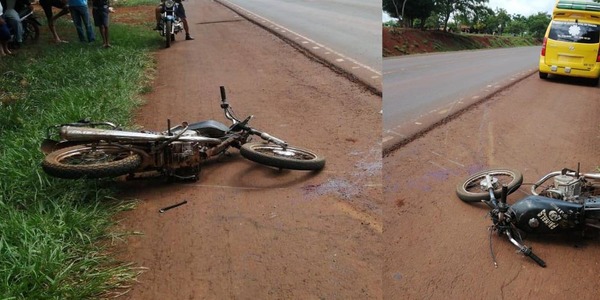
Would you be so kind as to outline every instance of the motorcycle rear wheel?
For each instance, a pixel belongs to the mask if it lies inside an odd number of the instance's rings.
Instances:
[[[324,158],[309,150],[296,147],[289,146],[285,149],[277,145],[261,143],[245,143],[240,149],[240,154],[247,159],[262,164],[283,169],[304,170],[319,170],[323,168],[325,164],[325,158]]]
[[[121,176],[132,172],[141,165],[142,160],[140,155],[125,149],[111,145],[98,145],[93,147],[85,145],[78,145],[57,150],[47,155],[42,163],[42,167],[45,172],[51,176],[68,179],[91,178],[103,178]]]
[[[488,191],[481,188],[480,182],[485,179],[486,174],[492,177],[497,179],[497,181],[494,185],[494,194],[498,199],[501,195],[502,184],[506,184],[508,187],[508,194],[510,194],[518,189],[522,183],[523,179],[522,173],[516,170],[505,168],[495,168],[476,173],[467,178],[467,179],[457,186],[456,193],[460,199],[466,202],[479,202],[482,200],[490,200],[490,195]]]

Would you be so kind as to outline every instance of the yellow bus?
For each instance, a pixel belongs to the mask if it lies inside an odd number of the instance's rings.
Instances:
[[[600,78],[600,2],[592,0],[558,0],[553,11],[552,19],[545,34],[539,62],[539,78],[547,79],[549,74],[567,76],[587,78],[591,79],[596,86]]]

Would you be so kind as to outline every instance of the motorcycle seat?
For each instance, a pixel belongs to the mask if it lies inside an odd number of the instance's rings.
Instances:
[[[199,122],[188,125],[188,130],[192,130],[196,131],[200,135],[213,138],[219,138],[224,136],[229,129],[229,127],[220,122],[213,120],[209,120],[205,121]]]

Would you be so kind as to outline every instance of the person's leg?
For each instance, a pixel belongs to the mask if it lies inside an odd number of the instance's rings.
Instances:
[[[81,15],[83,10],[87,10],[87,7],[82,7],[84,6],[78,7],[70,7],[69,8],[73,22],[76,28],[79,39],[82,42],[86,42],[85,37],[82,26],[82,17]]]
[[[186,40],[194,40],[193,36],[192,38],[189,32],[189,28],[186,17],[185,19],[184,17],[182,20],[185,33],[186,33]]]
[[[82,17],[85,27],[86,25],[86,30],[88,41],[90,43],[95,41],[95,35],[93,27],[90,21],[89,11],[87,7],[86,8],[85,6],[84,11],[82,11]]]
[[[43,10],[47,20],[48,26],[50,31],[53,36],[55,42],[60,42],[60,39],[56,33],[55,30],[53,22],[52,3],[47,0],[40,0],[39,3]]]
[[[65,41],[60,39],[55,29],[54,22],[59,18],[69,13],[69,9],[67,7],[63,7],[60,12],[55,15],[50,19],[48,21],[48,26],[50,27],[50,31],[51,31],[54,37],[55,42],[67,42]]]
[[[162,5],[160,5],[155,8],[155,10],[156,26],[154,29],[155,30],[162,30],[161,25],[161,21]]]
[[[181,4],[179,4],[176,11],[176,15],[182,20],[185,33],[186,33],[186,40],[194,40],[194,38],[192,38],[189,32],[189,27],[187,21],[185,10],[184,6]]]
[[[1,15],[0,17],[0,54],[3,55],[11,54],[10,50],[8,48],[8,42],[10,38],[10,32],[7,24],[5,20]]]
[[[103,25],[104,26],[100,26],[100,31],[102,36],[103,42],[104,47],[110,47],[110,44],[108,38],[108,27]]]
[[[15,41],[20,44],[22,41],[23,30],[19,15],[14,9],[9,9],[4,11],[4,19],[6,20],[10,27],[15,29]]]
[[[102,20],[103,24],[103,28],[104,32],[103,39],[105,43],[105,47],[111,47],[109,40],[109,15],[110,13],[108,8],[105,8]]]

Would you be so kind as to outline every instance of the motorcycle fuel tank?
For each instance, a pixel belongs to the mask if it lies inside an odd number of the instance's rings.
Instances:
[[[557,233],[581,227],[583,223],[583,205],[540,196],[528,196],[512,205],[509,209],[514,217],[515,225],[520,229],[529,233]]]

